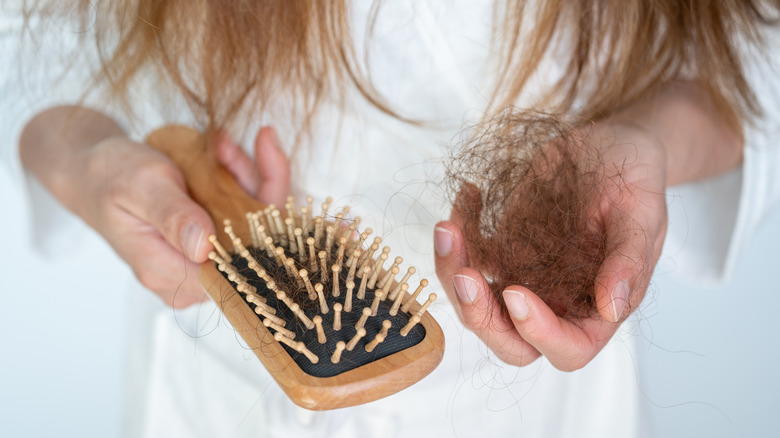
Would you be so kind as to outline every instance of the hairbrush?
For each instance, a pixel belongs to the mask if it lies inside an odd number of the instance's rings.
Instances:
[[[328,214],[330,198],[323,203],[320,216],[313,216],[312,197],[298,210],[291,196],[283,209],[261,204],[247,195],[227,170],[218,163],[209,145],[210,137],[185,126],[167,126],[150,133],[146,143],[167,155],[182,171],[192,198],[206,209],[217,226],[224,225],[210,240],[215,247],[208,261],[199,267],[199,281],[243,339],[294,403],[311,410],[326,410],[362,404],[393,394],[415,383],[431,372],[442,361],[444,338],[440,327],[426,309],[437,297],[433,292],[422,305],[417,299],[428,282],[424,279],[413,289],[407,282],[416,270],[410,266],[399,281],[401,257],[390,258],[388,247],[379,250],[381,238],[376,237],[369,246],[370,228],[358,233],[359,218],[347,220],[348,207],[330,218]]]

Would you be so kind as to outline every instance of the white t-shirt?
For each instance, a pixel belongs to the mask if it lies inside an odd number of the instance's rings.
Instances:
[[[490,2],[390,2],[382,8],[372,41],[371,76],[380,93],[404,114],[432,121],[421,128],[393,119],[357,98],[343,110],[325,101],[314,126],[313,144],[305,144],[295,163],[294,195],[310,194],[318,200],[333,195],[336,205],[347,204],[399,254],[419,269],[414,279],[428,278],[440,299],[430,310],[445,331],[446,353],[438,369],[414,386],[388,398],[357,407],[328,412],[312,412],[293,406],[211,303],[176,312],[162,305],[153,295],[137,286],[128,310],[133,336],[128,348],[127,429],[129,436],[345,436],[583,436],[618,437],[641,436],[645,433],[634,356],[636,340],[630,320],[595,359],[583,369],[569,374],[557,371],[543,358],[524,368],[503,365],[472,333],[464,330],[438,284],[433,265],[432,224],[448,216],[448,206],[439,185],[445,148],[464,126],[481,118],[491,87],[488,58],[492,11]],[[741,243],[780,194],[780,181],[769,169],[780,162],[780,153],[767,146],[780,116],[779,100],[768,99],[773,86],[767,67],[758,62],[749,72],[768,115],[749,133],[744,169],[723,178],[682,188],[670,207],[669,247],[685,236],[685,244],[673,250],[676,262],[694,275],[715,278],[727,272]],[[83,91],[85,74],[95,61],[85,53],[85,68],[76,66],[54,83],[49,69],[35,69],[21,88],[13,74],[2,78],[3,117],[1,127],[4,161],[21,182],[24,177],[13,151],[23,122],[44,107],[77,101]],[[37,246],[67,250],[67,243],[82,226],[32,182],[28,191]],[[142,119],[131,124],[107,102],[87,101],[122,122],[136,140],[161,123],[188,122],[190,116],[155,101],[152,82],[140,81],[136,93],[144,106]],[[0,36],[3,51],[15,51],[21,22],[18,15],[4,14]],[[284,144],[291,145],[294,124],[273,118],[272,110],[253,123],[276,125]],[[360,46],[368,6],[356,2],[354,39]],[[74,40],[61,37],[62,26],[48,30],[49,38],[66,46]],[[58,64],[56,47],[44,45],[41,59]],[[686,220],[681,222],[676,203],[683,207]],[[554,61],[547,71],[555,75]]]

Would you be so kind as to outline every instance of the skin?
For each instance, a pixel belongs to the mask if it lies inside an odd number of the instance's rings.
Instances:
[[[79,216],[102,236],[131,268],[140,282],[172,307],[183,308],[205,300],[205,295],[196,276],[198,264],[206,261],[208,253],[212,248],[206,237],[214,232],[214,225],[206,212],[188,196],[183,177],[179,171],[165,156],[144,144],[131,140],[113,120],[97,112],[78,106],[54,107],[36,115],[26,126],[20,138],[20,155],[24,166],[67,208]],[[263,128],[258,132],[254,147],[258,161],[253,161],[228,136],[222,135],[215,142],[218,158],[234,175],[245,190],[262,202],[281,205],[289,191],[289,165],[272,128]]]
[[[560,318],[530,290],[520,285],[510,286],[502,292],[511,316],[504,317],[482,274],[469,263],[461,228],[462,220],[456,213],[436,226],[434,237],[437,274],[464,324],[489,346],[499,358],[510,364],[524,366],[544,355],[558,369],[568,371],[582,368],[602,349],[632,310],[637,308],[644,297],[654,268],[660,255],[667,228],[665,187],[707,178],[733,169],[741,163],[743,146],[740,136],[727,126],[707,95],[692,84],[679,82],[630,106],[609,119],[594,123],[587,137],[592,147],[600,149],[608,174],[620,172],[621,178],[607,178],[596,216],[607,232],[609,252],[596,280],[596,303],[600,317],[576,321]]]

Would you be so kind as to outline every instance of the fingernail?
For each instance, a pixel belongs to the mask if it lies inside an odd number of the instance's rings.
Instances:
[[[182,240],[182,248],[189,259],[194,261],[203,239],[203,229],[195,222],[190,222],[183,230],[181,236]]]
[[[454,237],[452,233],[448,230],[444,228],[440,227],[436,227],[434,235],[434,243],[435,251],[439,257],[443,257],[448,256],[452,250],[452,246]]]
[[[503,294],[504,301],[510,314],[514,319],[523,320],[527,318],[529,313],[529,308],[527,300],[525,296],[522,292],[511,290],[506,290]]]
[[[611,295],[612,301],[612,305],[614,317],[614,322],[618,322],[623,313],[625,307],[628,302],[629,292],[629,286],[627,281],[623,280],[614,288]]]
[[[476,300],[478,291],[478,287],[476,283],[472,278],[465,275],[453,275],[453,283],[459,300],[465,303],[470,304]]]

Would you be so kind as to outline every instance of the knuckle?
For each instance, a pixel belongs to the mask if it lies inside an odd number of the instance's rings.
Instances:
[[[571,372],[576,371],[585,367],[589,363],[590,359],[589,357],[583,355],[579,356],[566,359],[568,360],[557,362],[553,362],[552,365],[557,369],[564,372]]]
[[[493,351],[497,358],[507,364],[517,366],[526,366],[530,364],[540,357],[540,354],[530,347],[531,346],[523,345],[519,347],[514,346],[507,348],[494,348]]]
[[[172,180],[180,183],[183,179],[180,171],[173,164],[160,160],[146,160],[138,165],[134,172],[137,179],[143,182],[152,182],[164,180]]]

